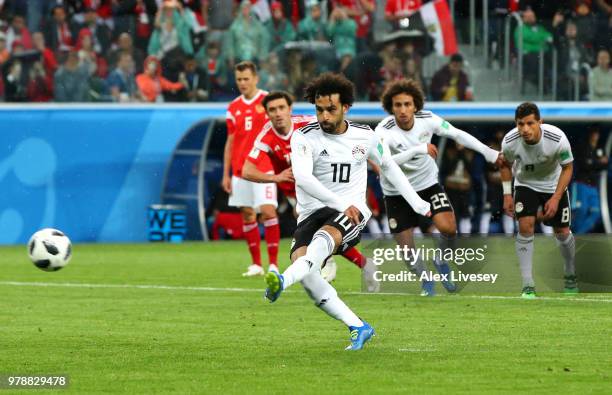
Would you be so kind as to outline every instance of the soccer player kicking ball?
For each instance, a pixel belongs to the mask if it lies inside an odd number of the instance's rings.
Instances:
[[[387,87],[382,96],[382,107],[391,115],[382,120],[376,128],[376,132],[383,137],[391,152],[393,160],[397,163],[419,196],[431,204],[433,223],[440,233],[439,249],[454,248],[457,229],[455,216],[447,195],[438,180],[438,168],[435,160],[437,153],[436,147],[430,143],[433,135],[450,138],[467,147],[482,154],[489,163],[502,162],[499,152],[486,146],[473,136],[454,127],[446,121],[431,112],[422,110],[424,105],[424,93],[413,80],[398,80]],[[415,248],[413,230],[419,223],[419,214],[405,200],[396,186],[385,177],[380,177],[390,228],[399,245]],[[449,265],[440,259],[433,262],[438,272],[449,275],[450,271]],[[424,281],[422,287],[424,296],[434,296],[434,285],[432,281]],[[421,260],[410,263],[419,277],[425,269],[425,264]],[[451,280],[441,282],[448,292],[456,291],[456,285]]]
[[[263,99],[262,103],[270,120],[263,128],[257,137],[244,165],[242,171],[243,178],[254,182],[265,183],[276,182],[278,187],[292,203],[294,207],[296,194],[295,183],[292,172],[290,159],[291,149],[290,142],[293,132],[308,124],[317,121],[313,116],[292,116],[292,109],[293,99],[291,95],[282,91],[271,92]],[[344,257],[353,263],[363,271],[364,281],[369,292],[378,292],[381,284],[373,278],[377,267],[372,260],[365,257],[354,246],[341,253]],[[257,167],[269,159],[275,171],[264,172]],[[333,278],[323,277],[330,283]],[[325,268],[330,264],[326,261]]]
[[[291,265],[282,275],[271,271],[264,277],[268,286],[265,295],[272,302],[277,301],[283,290],[300,281],[316,305],[332,317],[344,322],[349,327],[351,343],[346,349],[359,351],[374,334],[374,329],[350,310],[338,296],[336,290],[320,276],[321,265],[330,255],[339,253],[357,244],[371,214],[366,203],[367,167],[368,158],[380,166],[383,173],[397,188],[418,213],[425,215],[429,213],[430,205],[418,196],[391,157],[381,140],[368,126],[355,123],[344,119],[345,114],[354,101],[354,85],[343,76],[329,73],[325,73],[310,82],[305,91],[305,98],[315,105],[317,121],[309,124],[294,133],[291,140],[291,163],[296,184],[298,221],[291,249]]]
[[[501,169],[501,175],[504,198],[504,211],[511,216],[515,215],[519,224],[519,231],[516,237],[516,251],[519,261],[523,285],[522,298],[531,299],[536,297],[534,280],[532,274],[534,243],[534,230],[539,207],[543,205],[543,215],[544,225],[552,226],[562,256],[565,262],[565,284],[564,293],[578,293],[575,271],[575,239],[570,230],[571,214],[567,189],[572,177],[573,165],[573,157],[570,144],[564,132],[555,126],[542,123],[539,110],[535,104],[527,102],[518,106],[515,113],[516,128],[507,133],[502,142],[502,152],[506,162]],[[514,199],[512,195],[511,180],[514,174]]]
[[[243,221],[243,229],[246,241],[251,255],[252,263],[243,275],[249,277],[264,274],[261,261],[260,236],[256,212],[260,212],[264,227],[268,253],[270,270],[278,270],[277,262],[278,246],[280,239],[280,230],[276,211],[277,203],[277,187],[275,183],[259,184],[248,181],[243,178],[241,173],[243,164],[252,146],[256,136],[267,121],[267,117],[261,103],[267,93],[257,88],[258,78],[257,69],[254,63],[247,61],[236,64],[234,72],[236,83],[241,95],[230,103],[226,116],[228,134],[224,152],[224,164],[222,186],[225,191],[230,194],[228,205],[235,207],[239,207]],[[230,167],[232,174],[230,179]]]

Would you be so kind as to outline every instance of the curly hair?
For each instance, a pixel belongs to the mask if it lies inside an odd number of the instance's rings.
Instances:
[[[354,84],[341,74],[337,74],[328,72],[322,74],[308,83],[304,90],[304,98],[313,105],[315,102],[316,98],[323,96],[330,96],[338,93],[341,104],[350,106],[354,103],[355,99],[354,93],[355,89]]]
[[[418,83],[411,79],[402,79],[389,84],[384,91],[381,98],[382,105],[386,112],[392,115],[393,101],[393,97],[403,93],[411,96],[412,97],[417,111],[422,110],[424,105],[424,94]]]

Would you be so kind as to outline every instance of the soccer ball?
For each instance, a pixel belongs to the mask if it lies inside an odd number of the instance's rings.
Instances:
[[[72,254],[71,241],[64,233],[58,230],[50,228],[46,228],[38,231],[32,235],[28,243],[28,253],[31,260],[35,266],[44,271],[57,271],[67,265],[71,258]]]

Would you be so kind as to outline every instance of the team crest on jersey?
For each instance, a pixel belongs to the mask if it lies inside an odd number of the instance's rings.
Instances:
[[[261,113],[260,114],[264,112],[265,111],[264,107],[260,104],[257,104],[255,108],[257,113]]]
[[[275,151],[280,151],[281,149],[282,148],[278,145],[275,145],[274,150]]]
[[[546,162],[549,158],[547,156],[543,155],[539,155],[537,159],[540,162]]]
[[[523,211],[524,207],[522,202],[517,202],[515,206],[515,209],[516,213],[521,213]]]
[[[430,133],[429,132],[425,132],[419,136],[419,141],[421,142],[425,142],[429,141],[430,135]]]
[[[352,152],[353,158],[358,161],[362,161],[365,159],[367,152],[366,148],[362,145],[357,145],[353,147]]]

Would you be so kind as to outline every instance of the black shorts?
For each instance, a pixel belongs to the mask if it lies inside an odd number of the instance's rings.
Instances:
[[[384,196],[384,200],[388,218],[389,218],[389,226],[392,233],[399,233],[407,229],[419,226],[421,215],[418,214],[401,195],[397,196]],[[453,208],[447,195],[440,184],[435,184],[417,193],[420,197],[431,204],[431,211],[432,217],[441,212],[452,212]]]
[[[553,194],[549,193],[537,192],[530,188],[522,186],[516,186],[514,196],[514,208],[516,219],[523,217],[532,216],[536,217],[539,208],[544,206]],[[543,222],[545,225],[562,228],[563,227],[569,227],[571,223],[571,211],[568,191],[566,190],[559,202],[558,209],[556,215],[551,219]]]
[[[342,242],[334,254],[342,255],[346,250],[360,243],[361,233],[366,224],[364,217],[360,215],[361,222],[355,226],[346,215],[334,209],[328,207],[324,207],[316,211],[298,224],[293,237],[290,253],[290,258],[294,251],[301,247],[309,245],[312,240],[314,234],[325,225],[331,226],[339,230],[342,235]]]

